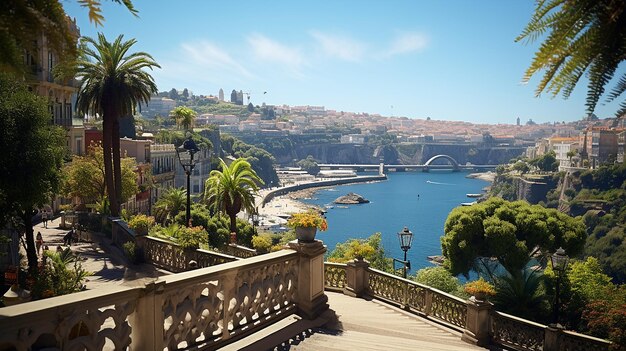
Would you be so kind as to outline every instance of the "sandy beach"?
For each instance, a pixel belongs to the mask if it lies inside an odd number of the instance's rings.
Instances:
[[[495,179],[496,173],[492,171],[487,171],[489,172],[471,173],[466,177],[469,178],[478,179],[493,183]]]
[[[261,226],[267,226],[282,225],[286,223],[286,219],[292,214],[306,211],[312,208],[316,208],[315,206],[304,203],[298,200],[310,198],[318,191],[326,187],[317,187],[319,188],[314,188],[296,191],[280,196],[274,198],[263,206],[258,206],[259,218]],[[262,190],[257,199],[257,203],[260,203],[261,199],[267,194],[268,190]]]

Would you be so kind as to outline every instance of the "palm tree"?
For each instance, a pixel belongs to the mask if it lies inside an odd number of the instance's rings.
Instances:
[[[496,283],[496,294],[492,301],[498,310],[520,317],[537,321],[542,319],[547,313],[549,306],[542,288],[543,275],[531,268],[525,268],[525,269],[504,275],[497,278]]]
[[[186,130],[190,130],[194,126],[194,122],[197,115],[196,111],[184,106],[180,106],[171,111],[171,116],[176,122],[179,126]]]
[[[230,229],[231,233],[236,233],[236,216],[243,208],[249,213],[254,212],[255,195],[259,188],[258,184],[263,184],[262,180],[251,167],[250,163],[242,158],[237,159],[228,167],[220,157],[220,168],[223,170],[212,170],[205,184],[205,199],[215,211],[224,211],[230,218]]]
[[[187,191],[183,188],[168,188],[155,204],[154,207],[154,214],[158,221],[164,224],[170,221],[180,212],[186,209],[186,199]]]
[[[604,90],[605,85],[612,79],[619,65],[626,56],[626,43],[623,39],[626,35],[626,7],[623,0],[542,0],[537,2],[535,13],[520,36],[515,40],[532,42],[539,38],[545,38],[523,78],[527,83],[534,74],[541,71],[545,72],[536,90],[537,95],[546,90],[555,96],[562,92],[564,98],[568,98],[584,73],[589,79],[586,106],[589,113],[593,112]],[[607,102],[613,101],[626,90],[626,75],[621,72],[621,77],[607,98]],[[626,102],[621,102],[617,116],[626,112]]]
[[[124,42],[123,35],[118,36],[114,42],[108,42],[103,33],[98,33],[98,41],[88,37],[81,39],[81,53],[77,66],[77,77],[83,80],[77,99],[77,108],[80,113],[89,113],[98,114],[103,120],[103,145],[107,192],[111,206],[111,215],[118,217],[119,213],[121,194],[121,176],[119,126],[119,117],[133,114],[138,104],[148,102],[152,93],[157,93],[157,87],[151,75],[143,69],[148,68],[160,67],[149,54],[143,52],[127,53],[136,42],[135,38]]]

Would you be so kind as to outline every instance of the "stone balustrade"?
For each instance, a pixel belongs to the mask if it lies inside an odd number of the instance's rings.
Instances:
[[[463,333],[462,340],[482,346],[497,345],[524,351],[579,351],[588,350],[593,351],[608,350],[611,343],[605,340],[540,324],[494,310],[491,303],[484,301],[478,301],[472,298],[466,301],[457,297],[427,286],[387,273],[370,268],[366,260],[354,260],[346,264],[325,263],[325,289],[333,291],[342,291],[345,295],[373,297],[398,306],[408,311],[420,315]]]
[[[122,349],[149,350],[216,349],[268,325],[290,314],[297,313],[306,318],[315,318],[327,307],[323,286],[323,255],[327,249],[318,241],[306,244],[292,243],[289,249],[247,259],[161,277],[143,286],[133,287],[114,286],[36,301],[0,309],[0,349],[27,350],[49,348],[68,350],[97,350]]]
[[[237,257],[200,249],[182,249],[178,244],[154,237],[145,236],[141,236],[136,238],[137,247],[142,248],[144,260],[148,263],[160,268],[176,273],[186,271],[195,268],[203,268],[238,260]],[[194,267],[189,266],[191,261],[195,261],[198,266]]]
[[[230,255],[240,258],[248,258],[253,257],[257,255],[257,251],[255,249],[251,249],[247,247],[235,244],[229,244],[226,248],[226,252]]]

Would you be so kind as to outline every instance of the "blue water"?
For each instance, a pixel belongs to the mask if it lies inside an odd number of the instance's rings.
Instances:
[[[351,238],[365,238],[377,232],[382,232],[382,244],[388,257],[403,258],[403,253],[399,246],[397,234],[406,225],[414,234],[412,247],[406,254],[412,265],[411,273],[422,268],[432,266],[426,256],[441,254],[440,238],[443,233],[444,224],[449,212],[463,202],[471,202],[475,200],[467,197],[466,193],[479,193],[488,183],[480,180],[466,178],[467,172],[433,172],[429,173],[417,172],[396,173],[390,171],[387,181],[339,186],[329,189],[319,190],[312,199],[303,201],[321,206],[329,204],[337,198],[350,192],[356,193],[371,201],[367,204],[350,205],[346,208],[341,208],[336,205],[326,213],[329,229],[325,232],[318,232],[317,238],[324,241],[330,251],[339,243]]]

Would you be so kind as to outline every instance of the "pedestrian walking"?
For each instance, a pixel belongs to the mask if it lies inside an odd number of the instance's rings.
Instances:
[[[36,241],[35,239],[37,255],[39,255],[43,244],[43,240],[41,232],[38,232],[36,236]]]
[[[46,228],[47,230],[48,216],[48,212],[45,210],[43,210],[42,215],[41,215],[44,226],[44,228]]]

